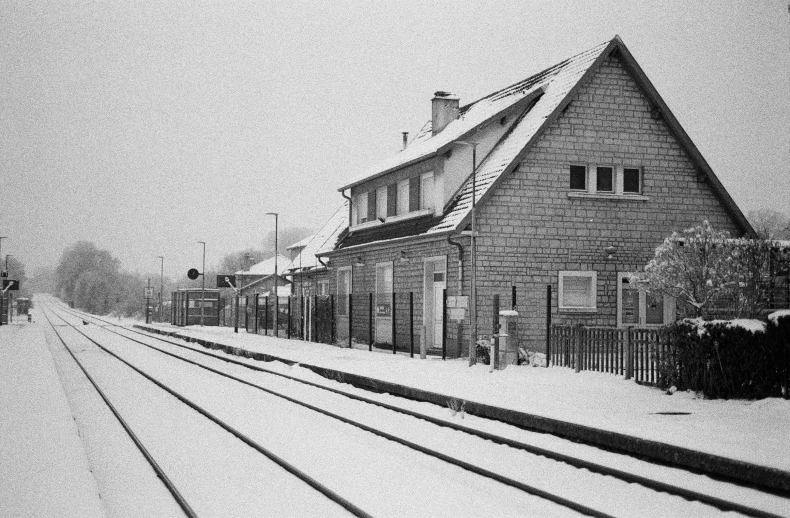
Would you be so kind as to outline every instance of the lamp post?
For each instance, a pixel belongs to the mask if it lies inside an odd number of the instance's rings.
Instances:
[[[6,236],[0,236],[0,257],[2,257],[2,240],[4,239],[8,239],[8,237]],[[7,270],[7,263],[6,265],[6,272]]]
[[[473,142],[459,141],[454,143],[472,147],[472,198],[471,221],[470,254],[471,271],[470,280],[471,284],[470,293],[470,321],[471,321],[469,353],[469,366],[475,365],[476,361],[477,316],[476,307],[477,303],[476,294],[476,192],[476,148],[479,143]]]
[[[203,250],[202,273],[201,271],[202,281],[201,304],[200,322],[201,328],[204,324],[204,317],[205,295],[205,253],[206,243],[202,241],[198,241],[198,243],[203,245]]]
[[[275,218],[275,253],[274,276],[274,289],[275,311],[275,337],[278,337],[279,317],[279,307],[278,284],[278,213],[273,212],[269,212],[265,215],[273,215]]]
[[[164,260],[163,256],[156,256],[161,260],[160,277],[160,281],[159,304],[159,322],[163,322],[163,264]]]
[[[4,307],[4,301],[5,293],[2,287],[3,282],[0,282],[0,325],[2,325],[2,315],[4,310],[9,314],[8,323],[12,322],[11,321],[11,293],[9,293],[9,304],[7,308]],[[12,254],[6,254],[4,274],[7,278],[8,274],[8,257]]]

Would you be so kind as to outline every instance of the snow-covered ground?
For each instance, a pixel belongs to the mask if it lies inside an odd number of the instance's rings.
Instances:
[[[411,359],[407,355],[347,349],[320,344],[252,335],[223,328],[175,328],[163,326],[184,333],[309,364],[372,377],[452,396],[624,433],[790,471],[790,461],[786,457],[786,431],[790,424],[790,402],[782,400],[744,401],[706,401],[686,392],[672,395],[606,374],[585,372],[577,374],[570,369],[509,366],[506,370],[490,373],[487,366],[468,367],[465,360]],[[37,316],[38,323],[0,327],[0,431],[2,435],[0,463],[0,514],[14,516],[134,516],[142,504],[121,493],[133,483],[154,508],[157,498],[143,484],[157,485],[153,479],[136,481],[142,470],[129,459],[113,463],[111,448],[101,443],[108,434],[99,426],[92,431],[87,423],[95,413],[86,406],[68,408],[50,350],[64,377],[56,350],[44,344],[43,319]],[[295,440],[287,434],[274,434],[271,424],[254,416],[272,416],[279,403],[252,392],[231,406],[223,405],[223,395],[237,388],[208,387],[209,378],[177,373],[173,362],[151,357],[119,342],[119,346],[172,382],[203,396],[219,413],[226,413],[245,429],[258,430],[261,422],[267,425],[255,433],[263,440],[279,442]],[[315,381],[324,380],[303,368],[244,360]],[[360,474],[331,471],[325,475],[340,488],[358,485]],[[353,431],[329,434],[348,438],[344,451],[354,450],[363,444]],[[391,458],[404,462],[402,454],[381,456],[391,445],[382,442],[370,462]],[[465,503],[464,497],[445,493],[444,511]],[[108,481],[121,479],[107,470],[125,467],[131,481],[111,485]],[[387,509],[375,498],[364,500],[364,491],[357,496],[379,515]],[[541,502],[519,505],[519,509],[541,510],[538,515],[552,514]],[[143,394],[137,390],[119,390],[113,396],[122,404],[133,405],[135,396],[123,403],[125,393]],[[426,509],[434,501],[416,499],[410,510]],[[472,449],[437,436],[438,443],[468,451]],[[352,417],[359,411],[335,402],[332,406]],[[313,420],[289,424],[292,430],[308,430]],[[595,502],[594,494],[582,490],[576,495],[581,501]],[[71,389],[69,396],[82,401],[89,390]],[[124,376],[120,371],[115,375],[109,372],[101,374],[106,383]],[[315,464],[306,449],[301,454],[304,467]],[[511,453],[487,456],[493,459],[516,459]],[[93,363],[99,359],[85,349],[80,354]],[[294,391],[293,382],[273,381]],[[689,415],[663,415],[658,412],[689,412]],[[147,411],[134,419],[152,420]],[[229,510],[226,505],[216,504],[214,511]],[[173,429],[169,434],[174,437],[187,433]],[[82,441],[75,428],[74,418],[82,431]],[[243,483],[230,484],[242,493]],[[471,510],[468,503],[453,511]],[[556,472],[554,468],[537,470],[547,474]],[[386,470],[393,470],[398,465],[387,462]],[[535,467],[513,473],[534,473]],[[451,409],[437,409],[450,417]],[[466,423],[485,421],[467,417]],[[318,428],[327,429],[337,425],[323,424]],[[419,438],[427,433],[414,429]],[[424,408],[430,404],[409,402]],[[296,420],[302,412],[291,412]],[[244,376],[259,377],[246,371]],[[425,486],[417,480],[415,488]],[[773,511],[784,514],[780,506]]]
[[[105,517],[105,510],[99,496],[99,489],[91,471],[81,438],[46,344],[42,326],[13,324],[0,327],[0,515],[8,517]]]
[[[591,372],[575,373],[572,369],[509,366],[504,370],[491,373],[486,365],[468,366],[466,360],[412,359],[408,355],[343,348],[322,344],[245,334],[242,329],[237,335],[229,328],[195,326],[182,328],[165,325],[159,327],[201,338],[309,364],[361,375],[444,394],[457,399],[474,401],[675,445],[743,461],[790,471],[790,458],[787,454],[787,432],[790,428],[790,401],[774,398],[755,401],[731,400],[706,400],[692,392],[675,392],[672,396],[652,387],[642,386],[614,375]]]

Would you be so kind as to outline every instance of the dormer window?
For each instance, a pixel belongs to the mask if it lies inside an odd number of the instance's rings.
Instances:
[[[441,207],[443,202],[440,197],[443,193],[443,182],[441,174],[437,178],[432,171],[422,174],[413,176],[395,183],[381,186],[353,196],[352,205],[352,226],[367,224],[372,225],[376,222],[382,223],[401,220],[411,215],[416,216],[425,215],[427,211],[434,211],[436,207]]]
[[[368,221],[368,193],[366,192],[358,195],[354,197],[353,204],[353,224],[359,224],[364,223]]]

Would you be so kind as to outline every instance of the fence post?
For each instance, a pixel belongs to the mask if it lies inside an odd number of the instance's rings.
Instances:
[[[312,311],[312,316],[311,320],[313,327],[313,341],[317,343],[320,342],[318,335],[318,296],[314,294],[313,298]]]
[[[626,365],[625,372],[625,380],[631,379],[633,374],[632,347],[630,337],[631,328],[627,326],[624,333],[625,351],[625,361]]]
[[[348,295],[348,318],[349,322],[348,327],[349,334],[348,341],[348,347],[352,349],[352,341],[353,319],[353,296],[350,292]]]
[[[268,319],[269,305],[269,298],[267,295],[264,299],[264,326],[263,324],[264,331],[264,335],[268,336],[269,323]]]
[[[490,371],[498,369],[499,357],[499,321],[500,299],[499,294],[494,294],[493,299],[492,326],[492,338],[489,351],[490,367]]]
[[[336,324],[335,309],[335,305],[334,294],[330,294],[330,340],[333,345],[336,341]]]
[[[582,351],[582,345],[581,347],[582,339],[581,335],[582,333],[582,329],[581,325],[574,327],[572,333],[574,345],[575,367],[575,372],[579,373],[581,369]]]
[[[287,300],[288,300],[287,307],[287,331],[286,335],[289,340],[291,337],[291,326],[292,322],[291,317],[291,297],[289,296]]]
[[[414,356],[414,329],[413,306],[413,292],[409,292],[409,311],[410,333],[410,357],[413,358]]]
[[[369,352],[372,352],[372,346],[374,341],[373,328],[373,294],[371,291],[369,294],[369,316],[368,320],[369,342]]]
[[[442,359],[446,361],[446,355],[447,327],[446,323],[447,319],[447,290],[448,289],[444,288],[442,298]]]
[[[551,332],[551,293],[552,291],[551,284],[547,284],[546,297],[546,365],[547,369],[550,365],[551,353],[551,342],[550,338]]]
[[[396,295],[394,291],[393,291],[391,299],[392,299],[391,306],[391,310],[392,340],[393,354],[396,354],[396,315],[395,311],[396,305]]]

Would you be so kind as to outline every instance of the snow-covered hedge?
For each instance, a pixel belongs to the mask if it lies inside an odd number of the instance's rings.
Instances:
[[[663,388],[675,387],[680,390],[688,389],[701,392],[708,398],[743,398],[788,397],[788,384],[790,380],[790,312],[779,312],[769,315],[767,322],[752,320],[717,321],[683,320],[668,326],[668,352],[661,360],[659,386]]]

